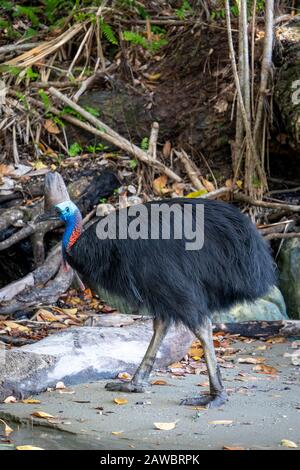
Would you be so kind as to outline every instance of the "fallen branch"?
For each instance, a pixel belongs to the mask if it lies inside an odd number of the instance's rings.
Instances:
[[[74,102],[77,102],[82,94],[86,92],[86,90],[87,90],[93,86],[96,80],[109,74],[116,70],[117,68],[116,64],[112,64],[112,65],[108,67],[104,70],[99,70],[94,73],[94,74],[83,81],[79,89],[75,94],[73,97]],[[55,87],[55,84],[51,86]]]
[[[206,192],[206,189],[198,177],[198,173],[197,169],[184,150],[178,151],[174,149],[174,152],[177,156],[184,166],[187,173],[192,183],[192,184],[196,190],[205,190]]]
[[[8,335],[1,334],[0,337],[0,344],[1,342],[3,343],[15,346],[22,346],[35,343],[36,341],[37,340],[22,338],[24,337],[16,337]]]
[[[213,332],[222,332],[232,334],[238,334],[242,336],[256,338],[266,338],[271,336],[280,335],[287,337],[300,335],[300,320],[285,320],[281,321],[254,321],[235,323],[221,323],[213,325]]]
[[[280,239],[299,238],[300,238],[300,232],[289,232],[287,233],[272,233],[265,236],[265,239],[269,240]]]
[[[50,87],[49,92],[61,101],[69,106],[77,112],[93,125],[92,126],[77,119],[67,115],[62,116],[60,111],[55,110],[55,114],[59,114],[60,117],[100,137],[110,143],[131,154],[139,160],[153,167],[167,175],[171,179],[180,183],[182,180],[178,175],[168,168],[162,163],[148,156],[147,153],[135,145],[131,143],[93,115],[54,88]],[[50,107],[49,111],[54,112],[55,108]]]
[[[216,199],[225,195],[229,195],[230,194],[232,190],[231,188],[223,187],[218,189],[207,193],[202,195],[201,198],[208,199]]]
[[[238,192],[233,194],[234,200],[247,203],[258,207],[262,207],[272,209],[280,210],[284,210],[290,212],[296,212],[294,213],[300,212],[300,205],[293,205],[284,203],[280,203],[270,202],[260,200],[256,200],[242,193]]]

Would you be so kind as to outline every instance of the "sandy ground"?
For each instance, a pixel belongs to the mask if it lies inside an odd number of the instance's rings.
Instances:
[[[208,380],[206,375],[191,375],[176,378],[169,375],[153,374],[152,380],[164,378],[169,385],[153,386],[144,394],[129,394],[108,392],[104,389],[105,381],[76,386],[69,390],[48,392],[37,396],[41,404],[24,404],[20,403],[0,405],[0,418],[7,419],[15,430],[18,426],[15,422],[26,423],[11,437],[14,444],[24,444],[41,445],[45,448],[144,449],[221,449],[225,446],[240,446],[246,449],[282,449],[281,440],[286,439],[293,441],[300,447],[300,389],[299,385],[300,371],[299,366],[292,366],[290,357],[284,357],[285,352],[292,352],[290,340],[282,344],[269,344],[266,350],[257,349],[267,343],[256,341],[250,344],[236,342],[232,345],[241,351],[233,356],[233,368],[222,368],[223,381],[230,395],[229,401],[221,409],[205,410],[179,405],[180,399],[189,396],[194,396],[207,388],[197,385]],[[238,362],[238,358],[262,356],[266,358],[265,364],[278,368],[278,375],[274,377],[253,372],[253,364],[243,364]],[[169,431],[155,429],[154,422],[176,422],[176,428]],[[55,416],[54,422],[31,417],[31,412],[42,411]],[[114,404],[113,398],[126,398],[128,403],[121,405]],[[229,420],[231,424],[212,424],[216,420]],[[246,372],[246,376],[238,375]]]

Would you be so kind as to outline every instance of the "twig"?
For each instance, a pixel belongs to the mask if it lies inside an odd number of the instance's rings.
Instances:
[[[67,72],[67,74],[68,78],[71,74],[73,68],[77,61],[86,42],[91,34],[93,30],[94,26],[92,23],[91,25],[87,31],[77,51],[71,63]]]
[[[157,157],[157,144],[159,129],[159,125],[157,122],[153,122],[150,135],[148,152],[147,152],[150,158],[156,159]]]
[[[104,70],[99,71],[99,70],[94,73],[94,74],[83,81],[79,89],[75,94],[73,98],[73,101],[77,103],[77,102],[82,94],[88,89],[92,87],[96,80],[97,80],[101,77],[107,75],[111,73],[117,69],[117,65],[116,64],[112,64]],[[53,85],[56,89],[55,85]]]
[[[234,200],[248,203],[249,204],[259,207],[269,208],[272,209],[283,210],[296,213],[300,212],[300,205],[292,205],[284,203],[280,203],[270,202],[260,200],[256,200],[242,193],[234,193],[233,198],[234,196]]]
[[[17,126],[13,125],[12,133],[13,135],[13,147],[12,145],[13,152],[14,162],[16,166],[18,166],[20,162],[19,160],[19,156],[17,144],[16,133],[16,127]]]
[[[222,187],[218,189],[207,193],[201,196],[201,198],[208,199],[216,199],[225,195],[227,195],[231,193],[232,189],[230,188],[224,187]]]
[[[200,190],[206,190],[206,189],[198,177],[196,168],[195,168],[193,163],[190,160],[188,156],[184,150],[178,151],[174,149],[174,152],[176,155],[180,160],[184,166],[187,173],[195,189]]]
[[[59,81],[39,82],[32,82],[31,84],[32,88],[49,88],[52,86],[56,88],[61,88],[78,87],[83,80],[84,79],[77,79],[79,78],[72,80]]]
[[[0,47],[0,54],[3,54],[11,52],[21,51],[25,51],[30,50],[34,47],[37,47],[41,44],[37,42],[35,43],[15,44],[10,44],[3,46]]]
[[[265,236],[264,238],[268,240],[280,239],[299,238],[300,238],[300,232],[289,232],[287,233],[271,233]]]

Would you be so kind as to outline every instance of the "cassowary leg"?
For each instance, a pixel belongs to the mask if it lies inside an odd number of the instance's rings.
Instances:
[[[213,342],[212,325],[210,320],[208,317],[201,326],[195,329],[194,333],[201,342],[203,348],[206,361],[209,378],[210,393],[206,395],[205,394],[198,396],[182,400],[181,404],[186,405],[206,406],[211,408],[223,405],[227,400],[227,394],[222,384],[220,370],[218,365]]]
[[[167,332],[169,327],[169,323],[162,321],[158,319],[154,319],[153,324],[154,332],[150,343],[143,359],[141,363],[130,382],[111,382],[106,384],[105,388],[110,391],[137,392],[143,392],[148,382],[148,379],[153,367],[157,353]]]

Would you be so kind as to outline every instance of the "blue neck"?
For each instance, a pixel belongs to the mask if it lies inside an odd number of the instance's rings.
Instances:
[[[69,247],[70,249],[80,236],[82,229],[82,217],[80,212],[79,210],[69,216],[65,223],[65,230],[62,241],[63,249],[64,252],[68,251]]]

